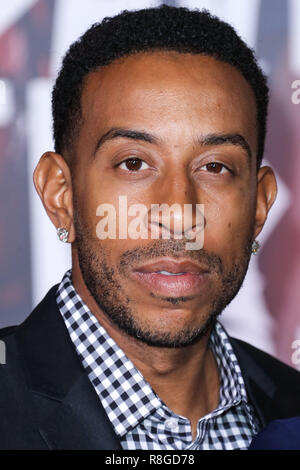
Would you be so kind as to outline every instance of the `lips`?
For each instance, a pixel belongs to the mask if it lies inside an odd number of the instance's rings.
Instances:
[[[203,289],[205,282],[207,282],[209,271],[196,263],[189,260],[180,260],[180,261],[164,258],[135,268],[132,273],[133,278],[145,287],[159,294],[172,297],[181,297],[195,295],[199,293]]]
[[[208,272],[208,270],[193,262],[189,260],[185,260],[179,261],[167,259],[165,258],[149,264],[143,265],[139,267],[134,270],[136,272],[147,273],[151,273],[161,271],[166,271],[170,273],[196,273],[200,274],[203,273]]]

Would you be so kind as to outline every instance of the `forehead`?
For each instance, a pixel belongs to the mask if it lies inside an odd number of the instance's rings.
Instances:
[[[209,56],[171,52],[152,52],[135,54],[118,60],[89,74],[85,81],[81,102],[83,123],[80,134],[80,139],[99,137],[99,132],[107,130],[113,126],[141,128],[158,133],[162,137],[179,139],[184,136],[188,137],[195,131],[202,134],[213,132],[238,132],[244,134],[255,153],[256,149],[256,106],[254,94],[250,86],[239,71],[233,67]]]

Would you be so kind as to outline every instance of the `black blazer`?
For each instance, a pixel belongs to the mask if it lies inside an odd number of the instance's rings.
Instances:
[[[6,364],[0,364],[0,449],[89,449],[122,450],[121,445],[95,391],[92,386],[77,354],[56,304],[55,293],[58,285],[52,287],[45,297],[21,325],[0,329],[0,335],[6,346]],[[240,340],[231,338],[231,342],[240,364],[249,397],[263,426],[272,420],[300,415],[300,373],[265,353]]]

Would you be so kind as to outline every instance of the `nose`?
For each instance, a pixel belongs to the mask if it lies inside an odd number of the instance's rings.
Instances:
[[[194,183],[190,177],[182,170],[179,174],[174,172],[173,175],[169,175],[163,182],[160,182],[160,186],[157,190],[157,196],[146,214],[148,230],[151,238],[172,238],[176,239],[187,238],[189,241],[195,239],[204,229],[205,222],[204,215],[204,206],[199,199],[199,189],[196,190]]]

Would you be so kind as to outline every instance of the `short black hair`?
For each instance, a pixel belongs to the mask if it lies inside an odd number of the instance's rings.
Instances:
[[[125,10],[121,13],[113,17],[105,17],[101,23],[95,23],[75,42],[71,45],[63,60],[61,69],[54,85],[52,96],[53,131],[55,151],[63,155],[65,151],[72,152],[72,147],[80,126],[81,110],[81,95],[87,74],[117,59],[140,52],[163,51],[208,55],[233,66],[238,69],[250,85],[255,95],[257,111],[257,169],[260,167],[263,155],[266,130],[269,91],[266,77],[257,63],[253,50],[248,47],[229,24],[212,15],[206,10],[192,10],[182,7],[172,7],[164,4],[158,7],[131,11]]]

